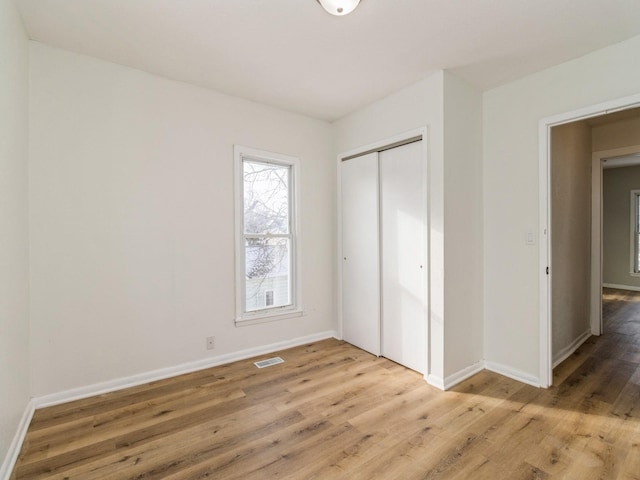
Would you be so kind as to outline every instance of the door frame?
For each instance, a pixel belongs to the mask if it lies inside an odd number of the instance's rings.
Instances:
[[[602,306],[602,297],[601,292],[603,281],[602,275],[603,263],[603,225],[604,221],[603,212],[603,180],[604,160],[640,153],[640,145],[624,147],[593,152],[592,157],[592,201],[591,206],[592,220],[592,234],[591,243],[592,247],[591,280],[591,303],[590,322],[592,335],[601,335],[603,331]]]
[[[553,282],[553,264],[551,254],[551,205],[550,198],[551,144],[550,140],[552,127],[633,108],[640,106],[640,94],[634,95],[589,106],[544,118],[539,121],[539,228],[541,232],[539,250],[539,378],[540,386],[546,388],[552,385],[553,379],[551,295]],[[592,310],[600,306],[600,302],[596,302],[593,298],[594,292],[601,288],[601,278],[596,276],[592,268],[591,281],[591,306],[590,319],[593,330],[594,319],[598,314]],[[596,258],[596,265],[601,265],[601,251],[594,252],[593,240],[591,258]],[[601,268],[599,268],[597,274],[601,276]],[[592,204],[594,199],[592,194]]]
[[[368,153],[377,152],[405,144],[413,140],[422,140],[423,184],[423,197],[425,253],[425,263],[426,267],[424,273],[425,302],[424,306],[425,330],[426,336],[425,340],[426,352],[425,370],[423,374],[426,379],[430,371],[430,300],[430,246],[429,195],[428,183],[429,175],[428,148],[428,127],[420,127],[368,144],[348,150],[338,154],[336,163],[337,171],[337,227],[336,231],[337,253],[336,259],[337,277],[337,308],[340,340],[343,338],[342,291],[342,260],[343,256],[342,245],[342,183],[341,166],[342,162],[350,158],[363,155]]]

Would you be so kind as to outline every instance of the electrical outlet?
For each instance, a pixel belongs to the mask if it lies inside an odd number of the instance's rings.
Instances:
[[[215,337],[213,336],[211,336],[206,338],[206,342],[207,350],[213,350],[215,347]]]

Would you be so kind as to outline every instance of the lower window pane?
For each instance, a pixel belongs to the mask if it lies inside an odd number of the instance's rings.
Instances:
[[[245,240],[245,296],[246,302],[245,311],[249,312],[269,308],[273,308],[291,305],[290,270],[290,251],[289,238],[251,238]]]

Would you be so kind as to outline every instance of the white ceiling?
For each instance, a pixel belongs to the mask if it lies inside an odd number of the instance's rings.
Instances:
[[[640,34],[640,0],[363,0],[355,12],[345,17],[334,17],[324,12],[315,0],[16,0],[31,39],[48,44],[321,119],[334,120],[443,68],[484,90]]]

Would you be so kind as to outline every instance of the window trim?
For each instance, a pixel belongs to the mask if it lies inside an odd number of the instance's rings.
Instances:
[[[630,269],[630,275],[636,277],[640,277],[640,268],[636,269],[636,261],[637,257],[636,246],[636,234],[637,236],[636,228],[638,224],[638,217],[640,214],[640,189],[635,189],[630,191]],[[639,263],[638,267],[640,267],[640,261]]]
[[[301,258],[300,237],[299,178],[299,158],[237,145],[234,145],[235,206],[235,262],[236,276],[235,281],[236,303],[235,322],[236,326],[247,325],[296,317],[302,315],[301,302],[301,277],[300,272]],[[291,304],[286,306],[272,307],[249,312],[245,311],[246,299],[244,212],[244,187],[243,166],[245,160],[249,160],[290,167],[290,178],[289,193],[290,197],[291,263],[290,272]]]

